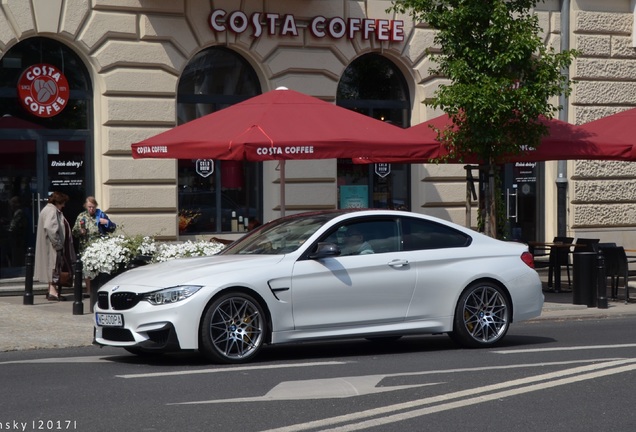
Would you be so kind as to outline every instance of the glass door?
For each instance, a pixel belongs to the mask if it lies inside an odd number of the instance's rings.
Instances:
[[[537,240],[537,162],[517,162],[506,165],[504,171],[504,190],[506,205],[507,229],[507,238],[512,240],[525,242]]]
[[[71,198],[64,209],[64,214],[71,226],[81,211],[87,192],[87,173],[87,140],[82,134],[60,133],[56,131],[38,130],[18,131],[4,129],[2,135],[8,137],[0,139],[0,278],[24,277],[25,273],[25,257],[28,247],[35,247],[36,232],[39,213],[46,204],[50,193],[56,190],[66,194]]]
[[[35,245],[35,223],[39,209],[36,199],[39,193],[37,179],[37,140],[24,140],[0,139],[0,278],[20,277],[24,275],[25,256],[27,248]]]
[[[46,164],[46,176],[44,184],[47,185],[44,197],[44,206],[48,195],[54,191],[58,191],[67,194],[70,198],[63,211],[70,225],[73,225],[78,214],[82,212],[87,193],[86,184],[86,173],[85,140],[79,139],[74,140],[64,139],[59,139],[53,136],[47,136],[44,141]]]

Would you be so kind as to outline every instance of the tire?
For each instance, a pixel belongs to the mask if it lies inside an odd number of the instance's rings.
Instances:
[[[222,296],[212,302],[205,312],[200,331],[200,351],[207,359],[217,363],[235,364],[248,362],[255,357],[262,347],[267,332],[266,317],[259,303],[246,293],[233,292]]]
[[[509,329],[511,311],[507,297],[501,288],[491,282],[481,282],[469,286],[460,296],[455,312],[453,330],[449,335],[455,342],[464,347],[471,348],[480,348],[493,346],[503,338]]]

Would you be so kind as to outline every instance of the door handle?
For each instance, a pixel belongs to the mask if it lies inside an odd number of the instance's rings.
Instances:
[[[397,268],[401,267],[406,266],[409,264],[409,261],[404,259],[397,259],[388,263],[389,266],[393,267],[397,267]]]
[[[515,222],[518,222],[518,192],[515,188],[512,192],[510,189],[507,189],[506,194],[506,209],[507,215],[506,215],[508,219],[514,219]],[[511,204],[510,200],[513,200],[514,207],[514,211],[512,211]]]

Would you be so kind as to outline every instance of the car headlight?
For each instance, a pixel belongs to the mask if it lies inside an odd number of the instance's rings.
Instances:
[[[162,289],[161,290],[148,293],[143,296],[143,300],[147,301],[153,305],[172,304],[188,298],[194,294],[202,288],[201,286],[186,286],[179,286]]]

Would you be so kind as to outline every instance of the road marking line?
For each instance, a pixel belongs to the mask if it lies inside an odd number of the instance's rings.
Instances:
[[[576,364],[620,360],[621,359],[606,359],[582,360],[559,362],[551,362],[516,365],[494,366],[475,368],[465,368],[429,371],[395,373],[393,374],[341,377],[325,379],[315,379],[281,382],[264,395],[260,396],[225,399],[215,399],[209,400],[166,403],[170,405],[219,404],[223,403],[266,402],[286,400],[337,398],[352,397],[361,395],[386,391],[394,391],[412,387],[417,387],[442,384],[442,382],[420,384],[409,386],[398,386],[376,387],[381,381],[387,378],[464,373],[509,369],[530,368]],[[343,391],[343,384],[348,387],[349,393]]]
[[[166,405],[187,405],[233,403],[256,402],[266,402],[286,400],[310,400],[343,398],[401,390],[420,387],[438,385],[443,383],[428,383],[408,385],[382,386],[377,386],[387,376],[383,375],[369,375],[365,376],[345,377],[334,378],[290,381],[281,382],[262,396],[227,399],[213,399],[213,400],[170,403]]]
[[[548,386],[562,385],[571,382],[563,377],[573,376],[570,381],[574,382],[627,371],[636,370],[636,359],[626,359],[601,363],[597,363],[565,370],[505,382],[421,399],[372,409],[330,418],[272,429],[262,432],[296,432],[336,425],[342,423],[365,420],[377,416],[384,416],[400,411],[441,403],[448,409],[459,406],[466,401],[449,402],[455,399],[460,399],[472,396],[474,401],[481,401],[490,400],[488,395],[476,397],[475,396],[502,390],[508,388],[521,387],[515,390],[509,390],[504,392],[496,393],[496,399],[509,392],[525,390],[522,386],[545,381],[543,385]],[[433,407],[418,410],[413,412],[423,412],[416,416],[426,415],[426,411],[437,407]],[[529,385],[529,391],[539,390],[539,384]],[[597,374],[589,372],[602,371]],[[354,425],[345,427],[354,427],[361,423]],[[581,374],[581,378],[574,375]],[[408,412],[401,415],[408,415]]]
[[[381,418],[372,419],[354,424],[350,425],[345,425],[330,429],[321,430],[321,432],[348,432],[352,431],[365,430],[369,428],[411,419],[435,413],[505,398],[547,389],[555,387],[627,372],[636,370],[636,364],[632,364],[625,366],[612,368],[600,371],[587,373],[567,378],[535,384],[530,386],[483,395],[468,399],[455,401],[438,405],[397,414]]]
[[[598,345],[582,346],[564,347],[544,348],[528,349],[506,350],[501,350],[491,351],[492,353],[503,354],[516,354],[523,353],[546,352],[571,351],[580,350],[610,349],[631,348],[636,347],[636,344],[615,344],[611,345]]]
[[[134,374],[116,375],[116,377],[128,379],[133,378],[148,378],[168,376],[175,376],[197,374],[220,373],[259,370],[305,367],[340,365],[347,364],[347,362],[330,361],[328,362],[317,362],[275,365],[251,366],[245,366],[241,367],[231,366],[214,369],[182,370],[184,371],[162,372],[138,374]]]
[[[111,363],[112,361],[105,356],[83,356],[79,357],[66,357],[48,358],[25,360],[16,360],[12,361],[0,362],[0,365],[13,364],[51,364],[74,363],[95,363],[106,362]]]

